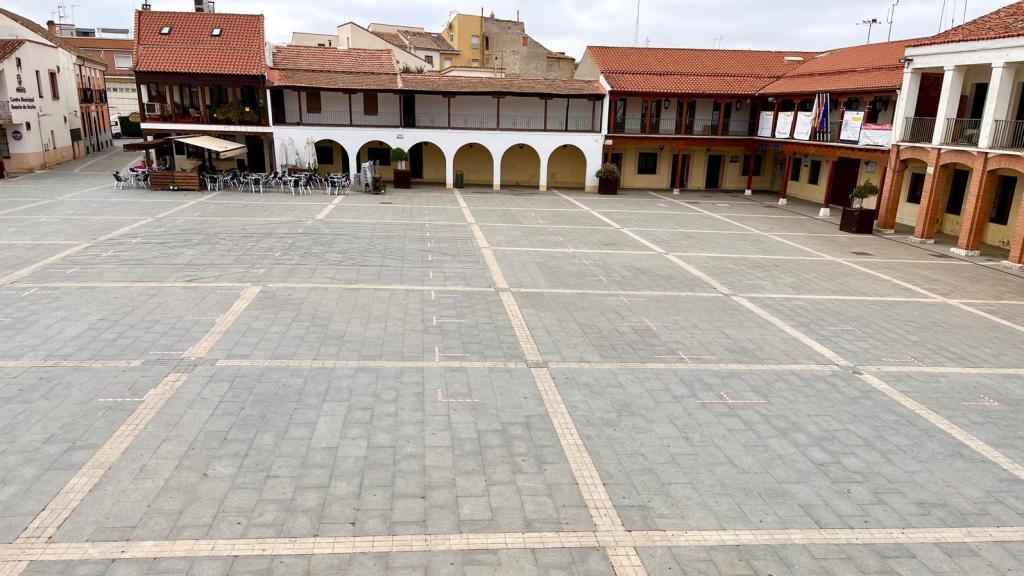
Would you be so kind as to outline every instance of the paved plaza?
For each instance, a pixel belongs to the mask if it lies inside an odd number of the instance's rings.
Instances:
[[[1024,573],[1024,279],[981,261],[965,261],[889,238],[847,235],[797,202],[780,209],[768,195],[630,192],[613,198],[572,191],[414,189],[383,196],[221,192],[203,194],[111,189],[109,173],[135,160],[124,152],[111,152],[0,184],[0,576],[21,575],[574,575],[999,575]]]

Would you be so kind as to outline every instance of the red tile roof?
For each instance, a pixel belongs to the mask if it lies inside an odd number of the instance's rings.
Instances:
[[[262,15],[214,13],[149,11],[136,11],[135,24],[136,37],[134,60],[136,72],[190,73],[228,75],[265,75],[267,70],[264,49],[264,19]],[[223,29],[220,37],[210,36],[214,27]],[[169,26],[171,30],[170,34],[160,35],[160,29]]]
[[[271,69],[268,73],[268,82],[271,86],[288,87],[363,90],[396,90],[400,88],[397,74],[371,74],[361,73]]]
[[[770,51],[613,47],[593,46],[588,48],[589,53],[614,90],[628,92],[662,92],[716,94],[755,94],[762,87],[800,66],[816,53]]]
[[[397,70],[393,54],[390,50],[344,49],[325,47],[285,46],[276,46],[273,51],[272,60],[272,67],[278,69],[335,72],[382,74],[396,74]]]
[[[4,15],[16,23],[28,29],[34,33],[46,39],[57,47],[66,51],[80,58],[89,60],[97,64],[103,65],[103,61],[88,54],[67,42],[66,40],[54,34],[50,33],[48,29],[29,19],[5,9],[0,8],[0,14]]]
[[[2,39],[0,42],[0,63],[1,63],[14,54],[20,47],[26,43],[26,40],[16,40]]]
[[[952,43],[979,41],[1024,36],[1024,1],[1019,1],[932,37],[921,39],[910,46],[921,46]]]
[[[478,77],[424,74],[401,74],[401,86],[405,90],[430,93],[493,94],[517,94],[567,96],[602,96],[605,92],[596,81],[582,80],[566,80]]]
[[[403,50],[408,50],[408,45],[404,37],[400,34],[396,32],[375,31],[371,31],[371,33],[388,43]]]
[[[907,46],[916,41],[912,40],[897,41],[844,48],[824,53],[810,59],[804,64],[763,88],[760,92],[766,94],[785,94],[825,92],[860,92],[881,90],[890,91],[898,89],[902,82],[904,66],[900,61],[903,57]]]
[[[411,30],[401,30],[402,36],[408,41],[409,45],[416,49],[429,50],[436,50],[442,52],[458,53],[458,50],[454,48],[438,34]]]

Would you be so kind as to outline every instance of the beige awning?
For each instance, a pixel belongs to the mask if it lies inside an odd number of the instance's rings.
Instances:
[[[239,143],[208,136],[199,135],[176,138],[174,139],[185,144],[212,151],[218,154],[219,158],[230,158],[243,155],[247,153],[247,147],[244,143]]]

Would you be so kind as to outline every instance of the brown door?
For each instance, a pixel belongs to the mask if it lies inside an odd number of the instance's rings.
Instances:
[[[846,207],[850,205],[850,195],[858,183],[861,161],[857,159],[845,158],[839,158],[834,163],[832,169],[836,171],[832,179],[832,187],[830,197],[830,203],[837,206]]]
[[[705,190],[716,190],[720,188],[720,179],[723,163],[723,155],[708,155],[707,160],[705,182]]]

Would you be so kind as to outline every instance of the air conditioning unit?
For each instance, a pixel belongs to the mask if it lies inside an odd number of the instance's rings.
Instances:
[[[161,113],[161,104],[158,102],[145,102],[145,111],[147,116],[159,116]]]

